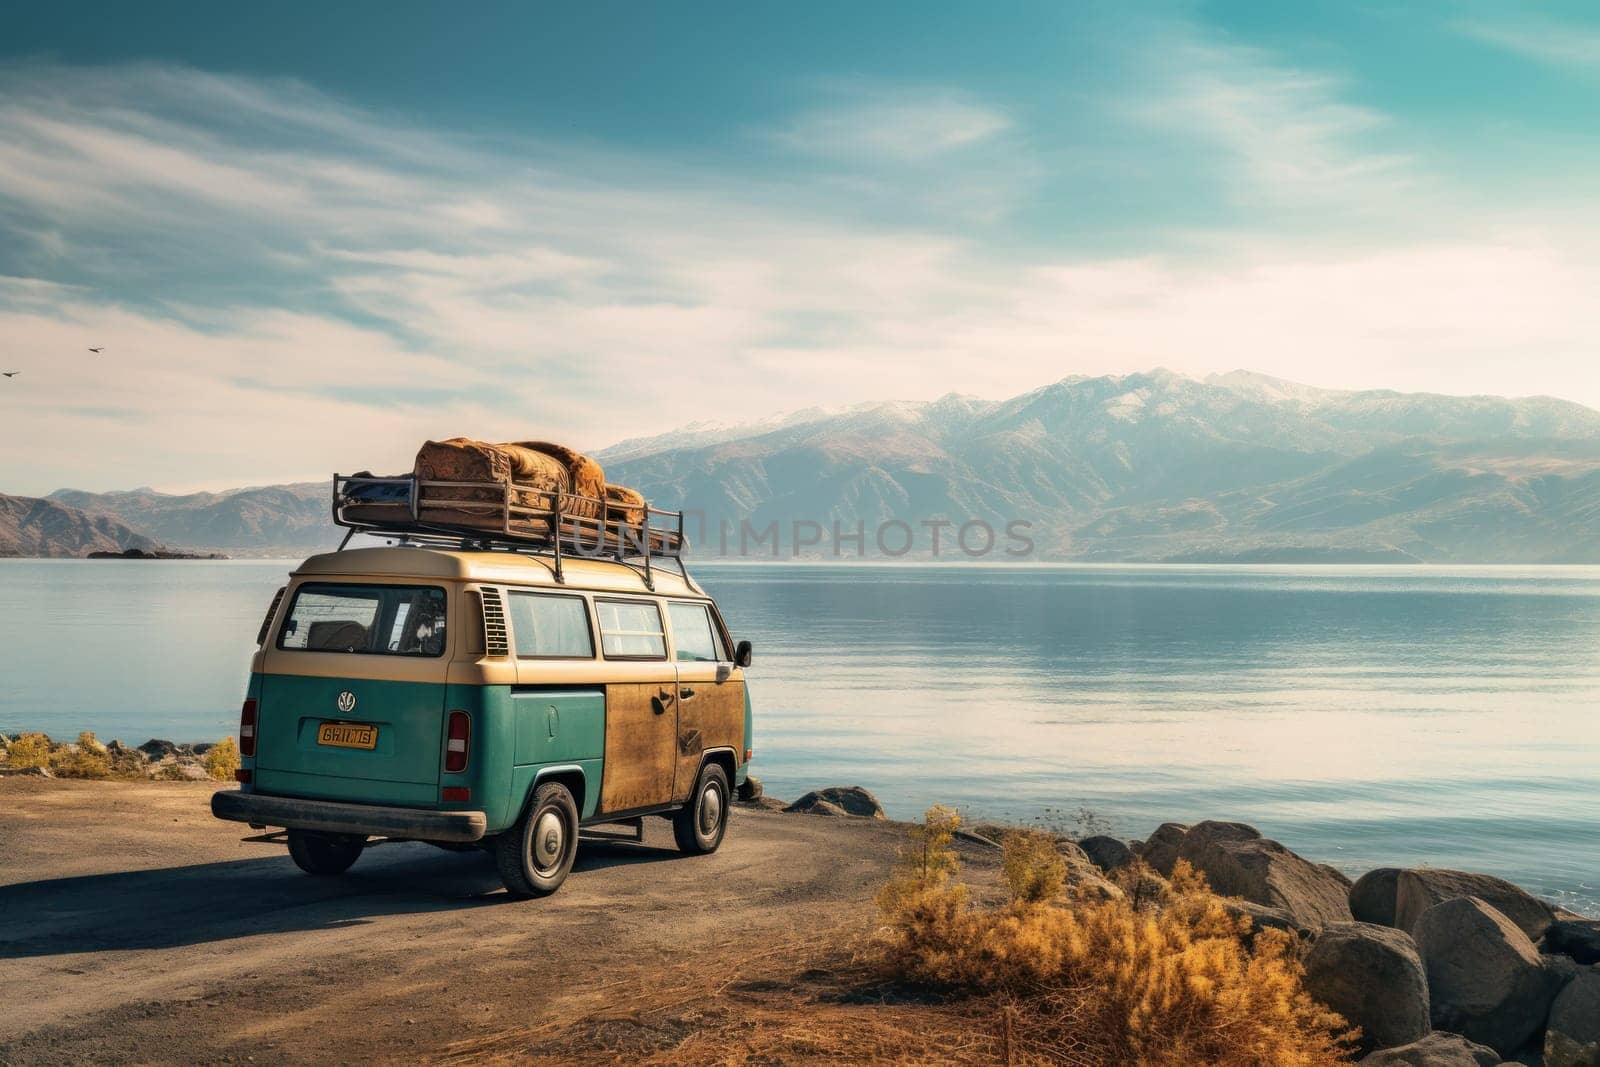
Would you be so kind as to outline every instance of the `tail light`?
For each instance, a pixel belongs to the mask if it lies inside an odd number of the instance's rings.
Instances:
[[[242,768],[235,771],[235,777],[237,782],[241,784],[252,784],[253,774],[251,770]]]
[[[254,757],[256,753],[257,707],[257,701],[251,698],[244,700],[241,711],[239,747],[240,755],[244,757]]]
[[[444,765],[444,771],[451,773],[458,773],[465,770],[468,762],[468,745],[470,733],[470,718],[465,711],[452,711],[448,718],[447,741]]]

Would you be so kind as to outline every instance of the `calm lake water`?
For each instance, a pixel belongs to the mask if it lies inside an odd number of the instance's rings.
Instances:
[[[1376,865],[1452,865],[1500,874],[1580,910],[1600,914],[1600,568],[759,566],[703,564],[695,573],[717,597],[736,635],[755,642],[756,770],[771,793],[788,798],[816,785],[858,783],[875,791],[893,817],[913,818],[935,801],[962,806],[977,816],[1046,820],[1070,828],[1086,808],[1093,826],[1142,837],[1161,821],[1247,820],[1298,851],[1356,874]],[[0,561],[0,730],[29,727],[68,737],[85,728],[136,743],[154,735],[192,741],[232,734],[255,631],[288,562]]]

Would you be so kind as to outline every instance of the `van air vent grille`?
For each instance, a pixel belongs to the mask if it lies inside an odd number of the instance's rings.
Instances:
[[[487,656],[505,656],[509,654],[509,643],[503,603],[499,589],[490,588],[481,589],[485,650]]]

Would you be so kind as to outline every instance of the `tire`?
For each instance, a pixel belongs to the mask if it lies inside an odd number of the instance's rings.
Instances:
[[[515,825],[500,835],[495,842],[495,855],[501,877],[509,894],[522,899],[549,895],[559,888],[571,870],[576,856],[579,831],[579,811],[570,791],[559,782],[547,782],[537,787],[525,812]]]
[[[708,854],[718,850],[726,830],[730,793],[727,777],[722,767],[714,763],[707,763],[702,769],[688,804],[673,817],[674,835],[680,851],[691,854]]]
[[[329,876],[341,874],[348,870],[360,856],[366,845],[365,837],[320,833],[291,829],[287,832],[289,853],[295,864],[304,872],[319,876]]]

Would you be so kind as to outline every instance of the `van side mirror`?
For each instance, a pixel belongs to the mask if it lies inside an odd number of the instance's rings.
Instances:
[[[753,648],[750,640],[742,640],[737,643],[734,656],[734,663],[741,668],[747,668],[751,665]]]

